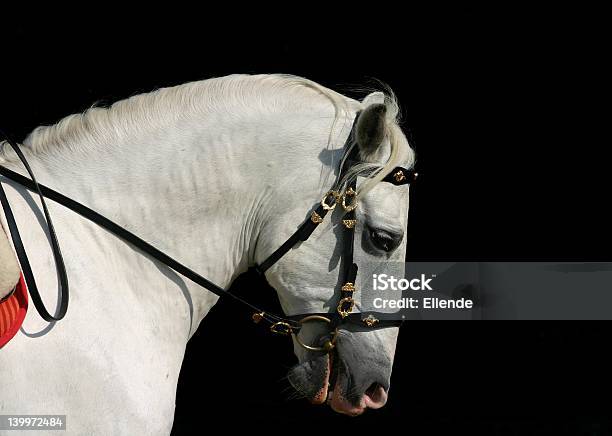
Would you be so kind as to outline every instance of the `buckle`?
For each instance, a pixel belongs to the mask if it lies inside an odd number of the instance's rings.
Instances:
[[[323,210],[329,211],[334,210],[338,201],[340,197],[340,195],[337,191],[331,190],[330,189],[323,197],[320,204],[325,209]],[[327,201],[328,200],[330,196],[334,198],[334,203],[330,205]]]
[[[354,307],[355,303],[354,299],[351,297],[345,297],[340,300],[337,307],[337,312],[342,316],[340,317],[344,318],[349,315],[352,311]],[[347,308],[343,307],[347,304],[349,304]]]
[[[282,335],[287,336],[293,333],[291,325],[289,323],[282,321],[280,321],[275,323],[270,326],[270,331],[273,333]]]
[[[356,193],[351,186],[345,192],[342,197],[342,205],[344,209],[346,212],[350,212],[357,208],[357,202],[355,201]],[[347,204],[347,198],[352,198],[352,203]]]

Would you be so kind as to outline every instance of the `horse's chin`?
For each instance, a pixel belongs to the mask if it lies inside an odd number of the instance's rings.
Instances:
[[[328,354],[322,354],[312,359],[302,362],[291,369],[288,375],[288,379],[295,390],[314,404],[323,404],[327,399],[332,368],[332,361]]]
[[[352,416],[361,415],[367,408],[378,409],[386,403],[387,394],[384,388],[380,386],[372,386],[365,393],[358,395],[351,391],[349,370],[345,364],[332,352],[301,363],[290,370],[288,378],[293,387],[313,404],[318,405],[326,403],[336,412]]]

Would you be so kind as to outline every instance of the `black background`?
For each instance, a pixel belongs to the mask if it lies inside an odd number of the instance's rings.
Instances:
[[[233,73],[289,73],[301,75],[357,98],[351,89],[377,78],[390,85],[399,97],[407,135],[416,150],[421,179],[411,191],[408,260],[610,260],[609,141],[596,133],[604,114],[595,104],[604,97],[597,80],[603,76],[602,30],[597,11],[466,7],[434,10],[371,10],[328,16],[327,9],[300,10],[264,21],[247,11],[221,12],[184,10],[153,19],[145,14],[129,17],[122,12],[103,17],[59,21],[15,18],[4,23],[1,40],[4,63],[0,69],[0,126],[19,139],[40,124],[50,124],[70,113],[83,111],[93,103],[105,104],[156,88]],[[353,420],[293,399],[283,378],[293,359],[289,343],[253,327],[243,310],[222,300],[204,321],[189,345],[179,384],[174,434],[189,434],[193,428],[216,421],[227,427],[248,426],[256,432],[277,425],[289,432],[298,427],[320,432],[321,427],[355,434],[371,427],[390,432],[389,426],[417,434],[466,430],[497,434],[607,434],[612,382],[607,324],[591,322],[410,323],[402,328],[388,406]],[[253,274],[246,274],[233,285],[237,293],[260,289],[262,305],[275,308],[274,293]]]

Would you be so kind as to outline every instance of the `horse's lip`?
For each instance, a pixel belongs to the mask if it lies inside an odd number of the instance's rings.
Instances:
[[[347,365],[338,358],[337,357],[333,371],[333,377],[334,381],[332,390],[329,391],[327,403],[335,412],[351,416],[357,416],[363,413],[366,408],[364,404],[354,405],[351,401],[346,398],[347,394],[349,377]]]
[[[319,405],[325,403],[327,399],[329,390],[330,380],[332,369],[332,359],[331,354],[327,354],[327,363],[326,370],[323,376],[322,385],[321,389],[316,393],[314,397],[310,399],[310,402],[315,405]]]

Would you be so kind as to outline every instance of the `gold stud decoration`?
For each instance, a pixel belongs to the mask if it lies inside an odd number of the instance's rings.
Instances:
[[[344,292],[354,292],[356,289],[353,283],[352,282],[348,282],[342,286],[341,290]]]
[[[323,222],[323,218],[315,211],[313,211],[311,215],[311,221],[316,224]]]
[[[396,182],[398,182],[398,183],[403,181],[407,178],[402,170],[398,170],[393,176]]]
[[[379,320],[372,315],[371,314],[369,315],[364,320],[363,318],[364,325],[365,323],[368,327],[372,327],[379,323]]]
[[[342,222],[344,226],[348,229],[353,229],[355,226],[357,221],[353,219],[343,219]]]

